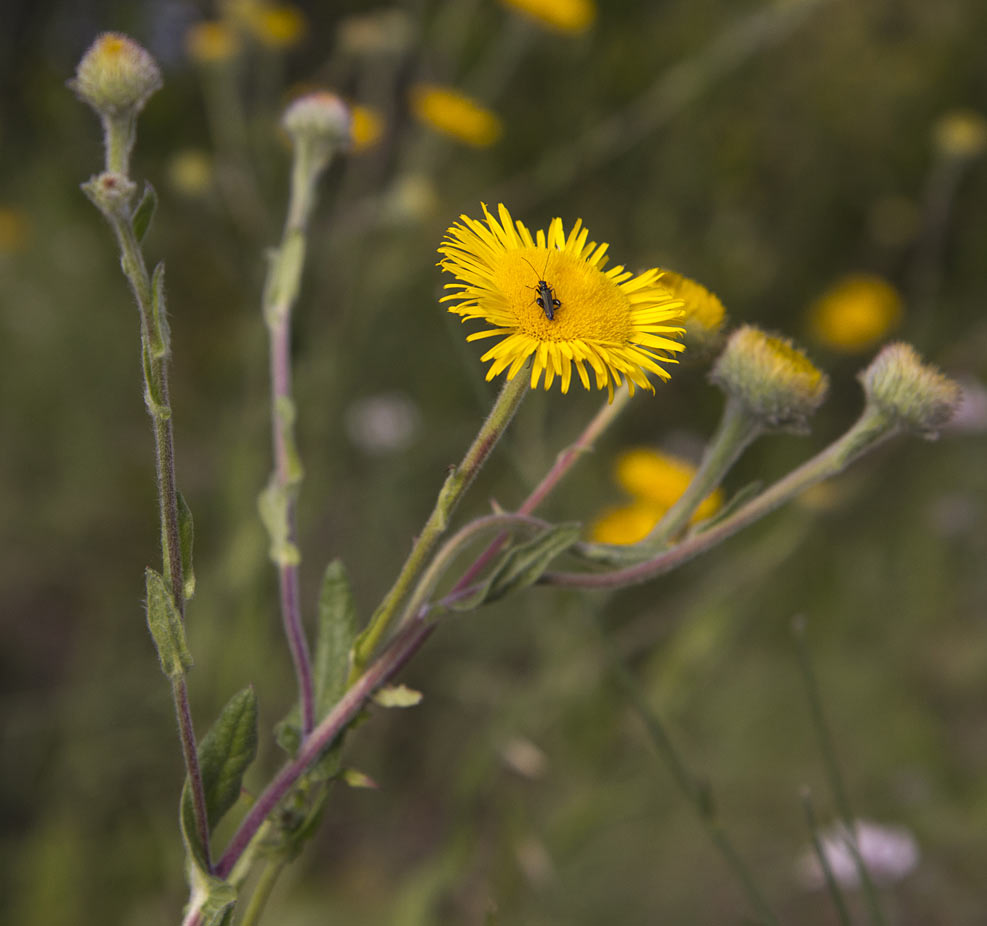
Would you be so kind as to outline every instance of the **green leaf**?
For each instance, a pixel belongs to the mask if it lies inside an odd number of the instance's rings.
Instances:
[[[300,483],[304,475],[304,471],[298,451],[295,436],[295,424],[297,412],[294,402],[286,396],[281,396],[276,400],[275,411],[278,425],[284,448],[287,472],[286,477],[287,485],[293,487]]]
[[[152,323],[155,329],[151,334],[151,351],[153,356],[160,359],[168,354],[170,343],[170,330],[167,320],[167,315],[164,284],[165,270],[164,261],[157,263],[152,274],[151,284],[152,290]]]
[[[343,782],[348,786],[355,789],[364,789],[379,790],[379,785],[376,781],[366,774],[356,769],[349,768],[343,770],[340,777]]]
[[[326,567],[318,602],[318,625],[313,660],[313,677],[316,722],[322,719],[345,693],[349,672],[349,656],[356,635],[357,617],[349,581],[344,565],[338,560],[334,560]],[[291,756],[296,755],[301,742],[300,709],[295,705],[289,713],[274,729],[277,743]],[[327,779],[338,773],[341,738],[337,738],[311,767],[315,777]]]
[[[459,600],[451,606],[458,611],[472,610],[483,604],[492,602],[535,583],[556,557],[570,548],[580,539],[581,527],[577,522],[551,526],[529,541],[510,547],[501,557],[487,578],[471,596]]]
[[[194,596],[196,584],[193,561],[194,526],[192,512],[182,493],[177,492],[179,536],[182,562],[184,595],[187,601]]]
[[[200,864],[189,861],[186,866],[186,874],[190,889],[190,898],[185,910],[185,921],[188,921],[193,913],[198,913],[198,922],[203,926],[227,926],[231,922],[230,915],[237,898],[235,886],[208,873]]]
[[[212,727],[200,743],[198,750],[200,769],[205,795],[208,825],[211,832],[240,796],[243,774],[256,757],[257,747],[257,701],[253,688],[249,685],[231,698]],[[191,810],[191,793],[186,796]]]
[[[149,182],[145,182],[141,199],[133,213],[132,220],[132,226],[135,237],[139,243],[143,241],[157,208],[158,198],[155,189]]]
[[[300,552],[297,546],[289,541],[289,524],[288,517],[289,495],[287,490],[278,484],[273,474],[266,487],[258,496],[258,508],[261,519],[268,532],[270,541],[269,556],[277,566],[298,565],[301,559]]]
[[[148,567],[146,571],[146,601],[148,626],[155,643],[162,669],[168,678],[176,678],[182,675],[193,666],[193,661],[186,642],[183,623],[173,597],[161,575]]]
[[[345,692],[348,680],[350,652],[357,632],[357,619],[355,606],[348,577],[343,563],[337,559],[328,564],[324,574],[318,601],[318,627],[313,662],[313,668],[317,721],[327,714]]]
[[[377,705],[387,708],[405,708],[417,706],[423,698],[422,693],[401,684],[394,686],[386,686],[378,690],[373,696],[373,700]]]
[[[170,408],[164,404],[160,390],[160,386],[153,372],[148,345],[144,343],[142,347],[142,360],[145,384],[144,399],[149,411],[155,419],[167,420],[171,415]]]

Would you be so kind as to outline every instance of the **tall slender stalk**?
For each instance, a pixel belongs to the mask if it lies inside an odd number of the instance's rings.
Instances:
[[[492,409],[462,461],[449,474],[439,493],[436,503],[401,570],[395,582],[373,615],[368,625],[355,644],[351,680],[357,677],[392,624],[402,603],[426,567],[458,503],[473,481],[512,419],[529,389],[530,360],[513,378],[505,383]]]
[[[183,624],[185,619],[184,579],[180,539],[174,444],[168,373],[170,346],[163,306],[155,310],[152,282],[130,219],[119,211],[104,210],[119,243],[123,271],[132,288],[140,315],[142,353],[144,357],[145,395],[147,409],[153,425],[161,539],[163,575]],[[204,789],[198,759],[196,736],[192,720],[187,683],[184,674],[172,679],[172,692],[185,766],[190,785],[197,832],[209,865],[209,836]]]

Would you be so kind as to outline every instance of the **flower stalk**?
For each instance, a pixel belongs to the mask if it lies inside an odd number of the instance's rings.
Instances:
[[[644,582],[668,572],[710,549],[771,512],[815,484],[840,473],[855,459],[892,436],[899,429],[894,422],[873,404],[868,404],[858,421],[841,437],[817,455],[787,475],[735,512],[702,532],[690,536],[672,548],[642,562],[607,572],[546,573],[540,581],[544,584],[588,588],[616,588]]]
[[[391,589],[378,607],[367,626],[354,645],[351,681],[359,676],[375,649],[391,626],[402,603],[426,567],[460,500],[471,484],[516,413],[529,389],[529,362],[514,377],[506,381],[490,413],[460,464],[452,469],[441,489],[434,507]]]
[[[337,98],[327,93],[314,93],[296,100],[286,111],[282,122],[294,141],[289,207],[280,246],[272,253],[264,289],[263,314],[269,330],[269,361],[270,367],[274,469],[258,504],[271,538],[270,555],[278,570],[282,619],[298,684],[303,736],[309,734],[314,724],[314,693],[310,652],[301,617],[299,578],[300,555],[297,544],[296,505],[303,471],[297,450],[294,431],[295,409],[292,394],[291,341],[291,314],[298,296],[307,247],[306,228],[316,201],[317,181],[328,165],[335,147],[347,139],[349,114]]]
[[[136,211],[133,202],[136,186],[129,176],[129,160],[136,133],[136,119],[148,99],[161,85],[161,74],[154,59],[138,43],[119,33],[106,33],[98,38],[84,55],[69,86],[97,112],[104,129],[105,171],[82,186],[84,192],[109,223],[118,242],[123,272],[131,287],[139,313],[145,404],[153,426],[164,583],[183,627],[185,618],[185,588],[168,371],[170,339],[164,302],[164,267],[159,264],[153,275],[149,274],[135,226]],[[210,867],[208,817],[185,673],[181,669],[170,677],[183,757],[190,788],[196,832],[202,848],[206,868]],[[153,208],[153,196],[147,203]]]
[[[683,530],[702,501],[720,485],[725,475],[743,452],[763,431],[763,424],[740,402],[730,395],[727,400],[721,420],[704,453],[698,469],[686,490],[660,520],[644,543],[645,547],[657,551],[663,548]]]

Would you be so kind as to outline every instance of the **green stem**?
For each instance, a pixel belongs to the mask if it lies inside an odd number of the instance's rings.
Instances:
[[[840,438],[816,456],[791,472],[734,513],[699,533],[688,537],[676,546],[646,561],[606,572],[590,573],[546,573],[539,581],[544,584],[591,588],[612,588],[641,583],[672,570],[713,547],[761,518],[818,482],[838,474],[860,455],[896,433],[896,425],[876,407],[868,405],[858,421]]]
[[[844,838],[854,860],[872,923],[876,926],[884,926],[886,921],[878,898],[877,891],[858,846],[856,825],[847,788],[838,762],[834,740],[827,721],[818,684],[805,640],[805,618],[798,617],[793,621],[792,628],[800,668],[808,699],[813,726],[823,759],[827,779],[832,790],[837,809],[846,832]]]
[[[722,416],[716,431],[708,444],[699,467],[686,490],[665,514],[644,542],[644,546],[657,550],[663,548],[683,530],[702,501],[720,485],[725,475],[743,452],[763,431],[763,425],[739,402],[731,396],[727,399]]]
[[[240,926],[257,926],[269,898],[286,863],[285,859],[280,857],[267,858],[263,870],[240,922]]]
[[[451,471],[440,491],[434,507],[391,589],[376,610],[367,627],[356,641],[350,679],[358,678],[379,643],[392,625],[399,607],[427,565],[457,506],[514,416],[529,388],[530,360],[513,378],[505,383],[490,413],[460,464]]]
[[[842,926],[851,926],[852,922],[841,891],[834,875],[830,861],[820,837],[810,792],[807,788],[802,791],[801,799],[814,850],[826,883],[827,889],[832,899]]]
[[[552,467],[519,507],[517,511],[518,515],[529,515],[536,509],[568,472],[579,458],[591,451],[596,440],[616,419],[628,404],[631,395],[626,386],[616,390],[614,402],[605,402],[577,439],[558,455]],[[458,592],[468,587],[496,555],[507,540],[507,533],[497,536],[456,583],[453,591]]]
[[[185,617],[184,583],[179,524],[172,420],[169,401],[168,362],[170,356],[169,339],[161,309],[155,313],[152,285],[141,249],[128,216],[106,212],[121,250],[123,270],[131,285],[140,314],[142,351],[145,361],[145,401],[153,426],[161,534],[163,576],[183,621]],[[184,760],[192,794],[197,832],[209,867],[209,832],[204,791],[186,680],[181,676],[173,680],[172,690]]]

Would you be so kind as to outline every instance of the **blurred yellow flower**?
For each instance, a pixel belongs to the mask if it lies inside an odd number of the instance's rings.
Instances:
[[[486,147],[491,145],[502,135],[502,124],[499,117],[477,101],[451,88],[428,83],[421,83],[411,87],[410,96],[412,112],[420,121],[442,134],[474,147]]]
[[[987,119],[980,113],[971,109],[960,109],[948,112],[938,119],[934,127],[934,141],[942,153],[951,157],[965,159],[979,156],[987,147]]]
[[[0,207],[0,254],[7,254],[16,253],[24,250],[30,241],[31,226],[27,213],[20,209],[13,207]]]
[[[250,32],[261,44],[274,49],[285,49],[296,45],[304,35],[307,29],[307,22],[301,10],[292,5],[259,4],[249,12],[245,18],[245,24]]]
[[[547,231],[538,230],[534,236],[522,222],[515,222],[502,203],[496,219],[483,205],[483,222],[464,215],[448,230],[439,250],[441,268],[459,279],[445,287],[455,291],[441,300],[456,302],[448,309],[465,320],[482,319],[494,327],[468,335],[467,342],[494,337],[499,340],[480,360],[492,362],[486,375],[487,381],[505,371],[510,381],[532,357],[531,385],[535,389],[543,372],[545,390],[559,377],[563,394],[570,388],[573,364],[585,389],[591,389],[590,370],[594,373],[596,389],[607,389],[612,402],[615,387],[626,381],[631,394],[636,386],[655,392],[647,374],[670,378],[662,364],[674,363],[673,354],[685,348],[677,339],[683,330],[674,323],[682,315],[681,306],[661,285],[662,272],[655,268],[636,275],[619,264],[605,271],[607,244],[587,241],[588,233],[579,219],[566,236],[561,218],[553,219]]]
[[[637,500],[663,512],[672,506],[685,491],[695,475],[696,467],[682,459],[649,448],[639,447],[624,451],[615,461],[614,474],[617,483]],[[692,521],[702,520],[714,514],[723,504],[723,492],[718,488],[701,502],[693,516]]]
[[[620,545],[630,545],[645,539],[664,514],[664,509],[654,507],[644,502],[636,501],[625,505],[607,508],[591,526],[589,535],[592,542]]]
[[[359,104],[351,106],[351,115],[352,151],[356,153],[362,152],[374,146],[382,137],[384,130],[384,123],[383,118],[379,111],[373,108]]]
[[[591,27],[596,15],[596,7],[593,0],[501,0],[502,4],[518,12],[539,24],[563,33],[580,33]]]
[[[680,322],[686,330],[686,342],[692,340],[702,344],[712,341],[722,328],[725,318],[724,306],[717,296],[698,283],[689,278],[671,271],[665,271],[660,282],[675,298],[683,302],[684,315]]]
[[[903,311],[902,298],[895,288],[881,277],[867,274],[851,274],[840,279],[811,306],[809,317],[810,329],[816,340],[834,350],[845,353],[855,353],[867,350],[882,340],[901,322]]]
[[[191,27],[186,34],[185,39],[186,50],[191,58],[200,63],[209,64],[227,61],[235,57],[240,49],[240,43],[236,32],[223,22],[217,21],[200,22]]]
[[[167,164],[167,175],[171,187],[178,192],[189,197],[198,197],[209,191],[212,187],[214,172],[212,160],[207,153],[199,149],[182,149],[174,154]]]

